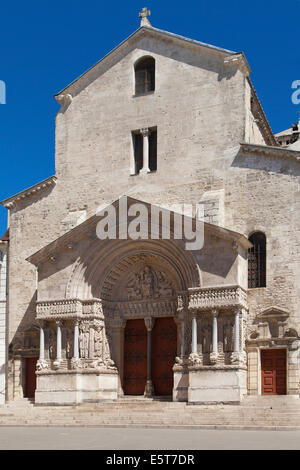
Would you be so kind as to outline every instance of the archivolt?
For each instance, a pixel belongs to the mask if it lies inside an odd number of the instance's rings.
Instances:
[[[175,288],[179,290],[185,290],[189,287],[196,287],[200,285],[200,273],[197,264],[191,251],[185,250],[183,242],[179,240],[152,240],[95,240],[76,262],[66,290],[66,297],[83,299],[96,298],[101,298],[113,301],[114,287],[125,273],[135,269],[136,263],[150,264],[157,267],[161,267],[161,271],[166,271],[173,281]]]

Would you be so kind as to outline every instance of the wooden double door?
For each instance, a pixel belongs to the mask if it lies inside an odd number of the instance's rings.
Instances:
[[[172,370],[177,352],[177,328],[175,323],[173,317],[155,318],[155,323],[151,333],[152,343],[151,365],[152,375],[152,381],[155,396],[168,396],[172,395],[173,383],[173,370]],[[124,365],[123,388],[125,395],[144,395],[147,378],[147,330],[143,319],[128,320],[125,327],[124,348]]]
[[[287,360],[286,353],[286,349],[271,349],[267,350],[262,350],[261,353],[262,394],[263,395],[286,395],[286,380],[287,382],[286,365]]]

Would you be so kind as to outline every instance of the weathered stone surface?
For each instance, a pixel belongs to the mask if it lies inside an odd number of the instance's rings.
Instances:
[[[90,315],[90,322],[102,315],[109,338],[109,351],[105,361],[106,367],[117,367],[119,374],[118,394],[122,395],[122,324],[126,319],[147,316],[177,316],[176,302],[186,315],[185,354],[191,353],[191,312],[205,316],[205,289],[209,289],[207,309],[219,308],[219,326],[217,364],[230,365],[230,356],[222,340],[221,326],[237,305],[245,310],[240,317],[240,353],[248,352],[248,394],[260,394],[260,348],[280,347],[288,349],[288,394],[298,394],[299,372],[297,337],[285,337],[288,328],[300,332],[300,286],[298,281],[300,273],[300,223],[299,158],[297,152],[269,149],[275,141],[248,78],[249,71],[242,56],[163,35],[148,28],[143,29],[82,78],[63,91],[58,99],[62,106],[56,118],[56,176],[4,202],[10,211],[9,312],[8,336],[10,347],[8,382],[8,399],[21,396],[25,386],[24,361],[28,354],[38,354],[36,346],[25,347],[26,331],[39,320],[68,321],[68,326],[82,315]],[[185,252],[182,241],[148,240],[97,240],[93,216],[98,207],[117,200],[123,194],[161,206],[176,203],[204,204],[204,221],[216,226],[205,225],[205,245],[199,252]],[[132,175],[132,130],[157,127],[158,145],[157,172]],[[263,231],[267,239],[267,287],[247,290],[247,247],[245,240],[254,231]],[[149,265],[164,284],[149,301],[138,292],[142,305],[129,304],[128,285],[132,275],[139,273]],[[145,55],[154,57],[156,66],[156,87],[152,94],[134,96],[134,63]],[[279,337],[260,335],[270,327],[256,324],[257,316],[269,307],[283,309],[289,313]],[[209,363],[210,318],[200,328],[198,348],[204,365]],[[174,400],[187,399],[187,379],[175,372]],[[228,385],[228,402],[245,392],[246,375],[242,371],[236,391],[233,379]],[[72,347],[63,337],[62,369],[71,370]],[[225,391],[214,386],[215,371],[200,372],[205,381],[212,381],[216,402]],[[242,291],[245,298],[234,302],[226,288]],[[200,396],[189,382],[191,402]],[[43,252],[30,263],[26,259],[39,250]],[[127,302],[123,315],[119,313],[127,294]],[[48,358],[56,353],[53,341]],[[178,325],[178,350],[181,341]],[[46,316],[38,315],[44,308]],[[36,282],[38,268],[38,291]]]

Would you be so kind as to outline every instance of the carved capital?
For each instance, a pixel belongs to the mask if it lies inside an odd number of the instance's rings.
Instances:
[[[238,314],[241,315],[242,311],[242,307],[240,306],[235,306],[233,309],[234,314]]]
[[[153,317],[147,317],[143,319],[145,320],[144,321],[146,326],[147,331],[151,331],[153,329],[155,321],[155,318]]]
[[[142,137],[148,137],[150,134],[151,133],[149,129],[147,128],[144,128],[140,129],[140,133],[144,136]]]
[[[219,310],[215,308],[214,307],[211,311],[211,312],[213,316],[214,317],[218,317],[219,313]]]

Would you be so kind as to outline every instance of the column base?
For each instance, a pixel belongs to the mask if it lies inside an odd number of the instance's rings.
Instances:
[[[153,397],[154,395],[154,388],[152,382],[153,381],[147,381],[145,388],[144,395],[144,397],[149,398]]]

